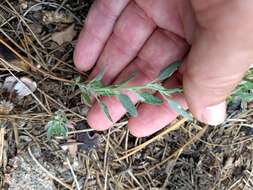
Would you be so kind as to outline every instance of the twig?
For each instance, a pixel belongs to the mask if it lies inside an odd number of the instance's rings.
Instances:
[[[108,155],[109,147],[110,141],[109,143],[110,139],[111,129],[108,130],[107,138],[106,147],[104,157],[104,166],[103,166],[105,171],[106,171],[105,175],[104,190],[108,189],[107,188],[108,172],[108,168],[109,170],[108,166],[107,155]]]
[[[40,41],[35,34],[31,29],[27,23],[25,22],[24,18],[20,15],[19,14],[16,10],[11,4],[8,0],[6,0],[6,2],[10,7],[19,19],[22,21],[29,31],[33,36],[34,38],[37,42],[42,48],[46,48],[44,46]]]
[[[66,158],[67,162],[67,164],[68,164],[72,174],[75,182],[76,184],[77,190],[81,190],[81,188],[80,187],[76,176],[72,166],[68,158]]]
[[[5,46],[11,51],[19,58],[25,63],[30,66],[30,67],[36,71],[41,72],[39,73],[43,74],[43,76],[49,77],[51,79],[61,81],[67,83],[73,83],[73,81],[65,79],[64,79],[57,77],[45,72],[45,71],[42,70],[37,68],[37,67],[30,63],[24,58],[15,50],[3,40],[0,37],[0,43],[1,43]]]
[[[127,170],[127,172],[132,179],[137,183],[142,190],[146,190],[145,189],[138,180],[133,174],[131,170]]]
[[[0,126],[0,166],[2,166],[3,162],[3,158],[4,144],[5,129],[5,127],[3,123],[1,123]]]
[[[15,139],[16,147],[19,148],[20,146],[19,133],[18,128],[15,122],[14,121],[13,126],[14,135]]]
[[[80,130],[67,132],[68,135],[76,134],[81,133],[87,132],[94,131],[94,129],[82,129],[84,130]]]
[[[170,177],[174,167],[175,167],[177,161],[183,150],[182,148],[181,151],[178,152],[175,156],[175,158],[169,161],[166,168],[166,173],[167,175],[163,185],[161,189],[161,190],[165,190],[167,189],[166,186],[168,185],[169,181],[169,177]]]
[[[81,119],[87,120],[86,119],[86,118],[82,116],[81,115],[76,113],[73,111],[69,109],[63,105],[59,103],[54,99],[41,90],[42,89],[37,88],[38,91],[50,100],[58,105],[67,111],[68,111],[73,114],[77,116]]]

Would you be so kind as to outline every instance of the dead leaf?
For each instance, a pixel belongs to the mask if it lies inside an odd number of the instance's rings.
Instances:
[[[41,23],[34,23],[36,22],[29,24],[31,30],[36,34],[41,34],[43,30],[43,25],[39,24]]]
[[[66,42],[71,42],[76,35],[77,33],[78,32],[74,30],[74,26],[76,25],[73,24],[64,30],[59,32],[54,32],[56,33],[52,34],[52,40],[58,44],[59,45],[61,45]]]
[[[78,149],[78,144],[80,143],[76,143],[75,140],[73,140],[69,139],[67,143],[62,145],[61,144],[61,148],[65,151],[68,151],[71,156],[75,157],[77,155]]]
[[[43,14],[43,18],[42,18],[44,23],[48,25],[48,24],[57,23],[67,23],[67,24],[75,22],[74,21],[74,17],[69,14],[64,12],[54,11],[44,11]]]
[[[25,0],[19,0],[19,4],[20,8],[24,10],[28,8],[28,2]]]
[[[37,85],[35,81],[34,81],[30,78],[26,77],[22,77],[18,80],[13,76],[8,76],[10,77],[6,77],[6,78],[2,87],[2,88],[6,94],[7,97],[14,97],[18,100],[20,100],[24,97],[29,95],[35,91],[37,87]],[[14,93],[15,94],[14,96],[10,95]]]
[[[8,92],[9,93],[13,92],[14,91],[14,87],[17,82],[17,79],[16,78],[12,76],[7,76],[9,77],[6,77],[2,87],[3,90]]]
[[[247,109],[252,109],[253,107],[253,101],[249,102],[247,106],[249,108]]]
[[[68,145],[69,154],[74,157],[75,156],[76,156],[78,149],[78,144],[76,143],[74,144],[72,144]]]
[[[19,99],[23,99],[22,98],[31,94],[37,89],[37,85],[36,82],[31,79],[27,77],[22,77],[21,76],[20,81],[19,81],[15,84],[14,88],[17,94]]]
[[[223,169],[226,170],[230,169],[234,167],[234,163],[235,159],[234,157],[229,157],[225,162]]]
[[[5,100],[1,100],[3,101],[0,101],[0,114],[7,115],[12,111],[14,107],[13,103],[10,102]]]

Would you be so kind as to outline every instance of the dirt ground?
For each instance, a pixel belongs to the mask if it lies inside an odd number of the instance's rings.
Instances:
[[[72,57],[78,33],[93,0],[77,0],[73,1],[63,0],[46,1],[38,0],[0,0],[0,127],[0,164],[1,169],[0,182],[2,189],[20,190],[59,189],[117,189],[138,189],[199,190],[248,190],[253,189],[253,107],[243,108],[234,104],[229,107],[227,120],[221,125],[216,127],[206,126],[196,121],[188,122],[180,118],[161,132],[147,138],[136,138],[130,135],[126,127],[126,117],[108,131],[98,133],[89,129],[85,122],[86,118],[87,108],[81,100],[80,93],[66,84],[78,76],[87,77],[86,73],[80,74],[74,67]],[[77,123],[75,130],[69,130],[67,139],[57,138],[48,140],[46,124],[52,118],[53,114],[59,110],[63,111],[71,121]],[[20,80],[24,77],[28,77],[36,83],[37,88],[33,94],[20,98],[5,93],[4,84],[8,76],[14,76]],[[5,110],[11,106],[5,104],[10,101],[13,107],[9,110]]]

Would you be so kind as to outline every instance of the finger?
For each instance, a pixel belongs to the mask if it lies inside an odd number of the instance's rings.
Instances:
[[[188,1],[182,0],[161,0],[157,1],[151,0],[136,0],[136,2],[142,9],[146,11],[149,15],[160,28],[166,29],[184,38],[190,43],[194,32],[195,24],[195,18],[194,13],[192,10],[191,2],[187,0]]]
[[[112,32],[115,23],[118,17],[129,1],[130,0],[96,0],[93,4],[90,10],[86,20],[85,25],[79,36],[74,55],[74,61],[76,66],[79,70],[84,71],[89,70],[95,63],[107,40]]]
[[[223,122],[226,116],[226,99],[242,78],[252,62],[252,53],[250,52],[252,48],[246,49],[248,48],[244,40],[239,40],[237,41],[235,37],[229,36],[229,34],[218,34],[219,39],[212,37],[217,35],[213,33],[200,33],[197,41],[195,41],[191,51],[182,72],[183,72],[183,83],[185,95],[191,111],[198,120],[211,125],[217,125]]]
[[[182,70],[184,76],[183,81],[185,96],[191,111],[196,118],[201,121],[212,125],[216,125],[222,123],[226,116],[226,99],[241,79],[252,61],[253,57],[252,51],[253,45],[253,39],[252,35],[246,35],[252,33],[253,27],[251,23],[251,19],[253,15],[252,9],[253,1],[225,1],[221,3],[221,1],[210,1],[206,3],[196,0],[192,1],[192,5],[195,12],[196,18],[198,25],[192,47],[184,68]],[[241,27],[233,27],[237,25]]]
[[[134,59],[141,48],[145,42],[153,32],[156,26],[150,17],[148,17],[144,11],[136,5],[133,0],[126,8],[122,14],[119,18],[113,30],[113,32],[108,41],[100,57],[96,66],[91,74],[91,78],[95,76],[102,68],[106,70],[105,75],[103,78],[103,83],[107,84],[113,81],[116,76],[121,72],[124,67]]]
[[[160,30],[156,30],[144,46],[138,56],[120,75],[115,82],[117,83],[126,79],[134,73],[136,73],[136,77],[128,83],[130,86],[141,85],[155,79],[162,68],[163,68],[170,63],[182,58],[187,51],[188,47],[187,43],[176,35],[159,29]],[[95,104],[91,109],[88,114],[88,122],[91,127],[98,130],[103,130],[108,128],[111,126],[111,122],[107,118],[104,113],[102,113],[98,104]],[[126,112],[126,111],[119,101],[115,98],[104,98],[102,102],[105,102],[109,108],[110,114],[114,122],[120,119]],[[128,94],[133,102],[136,103],[137,101],[136,97],[132,94],[128,93]]]
[[[165,101],[161,106],[146,104],[141,104],[138,108],[138,110],[139,116],[135,118],[130,118],[128,123],[128,127],[130,131],[131,134],[137,137],[143,137],[148,136],[158,131],[170,123],[174,120],[175,120],[178,115],[178,113],[173,110],[174,109],[169,108],[168,103]],[[168,88],[175,88],[181,86],[181,84],[179,80],[175,77],[174,78],[169,80],[165,82],[164,86]],[[186,110],[187,106],[185,99],[182,94],[175,94],[170,98],[173,100],[177,102],[182,105]],[[162,96],[156,95],[160,97]]]

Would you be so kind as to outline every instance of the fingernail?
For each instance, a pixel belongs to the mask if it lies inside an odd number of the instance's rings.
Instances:
[[[218,125],[222,123],[225,120],[226,116],[226,103],[225,101],[223,102],[212,106],[206,107],[202,113],[201,118],[202,122],[206,123],[210,125]]]

